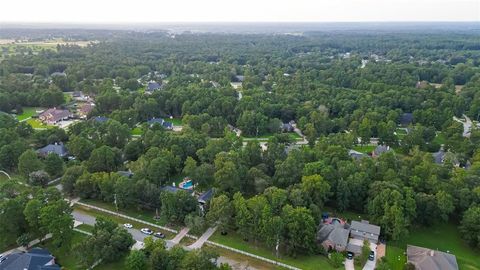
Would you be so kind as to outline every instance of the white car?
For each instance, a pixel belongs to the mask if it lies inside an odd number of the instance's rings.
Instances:
[[[134,228],[133,227],[133,225],[128,223],[124,224],[124,227],[128,229]]]
[[[145,234],[150,235],[154,234],[153,233],[153,231],[148,228],[142,228],[140,231]]]

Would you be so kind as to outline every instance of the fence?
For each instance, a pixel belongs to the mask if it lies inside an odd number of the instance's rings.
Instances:
[[[293,270],[300,270],[302,269],[292,266],[273,260],[253,254],[240,250],[227,246],[214,242],[207,240],[205,243],[221,248],[257,259],[263,261],[288,269]],[[155,224],[142,220],[135,218],[122,214],[85,203],[79,202],[75,202],[76,204],[114,215],[127,219],[129,219],[137,222],[146,224],[150,226],[162,229],[174,233],[178,233],[178,231],[173,229]],[[186,236],[194,239],[198,239],[198,237],[191,235],[187,234]]]

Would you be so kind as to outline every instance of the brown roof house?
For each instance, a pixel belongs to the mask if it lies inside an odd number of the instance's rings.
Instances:
[[[82,119],[87,119],[88,116],[93,109],[94,108],[94,104],[92,103],[84,103],[78,110],[78,116]]]
[[[73,116],[71,112],[67,110],[63,109],[51,108],[39,114],[39,119],[46,124],[50,124],[51,125],[55,124],[61,121],[61,120],[65,120]]]
[[[451,254],[426,248],[411,245],[407,245],[407,261],[413,264],[417,270],[459,270],[458,265],[455,256]]]
[[[349,234],[348,224],[334,223],[329,224],[321,224],[317,232],[317,242],[323,246],[325,250],[329,251],[330,250],[335,250],[341,252],[346,250]]]

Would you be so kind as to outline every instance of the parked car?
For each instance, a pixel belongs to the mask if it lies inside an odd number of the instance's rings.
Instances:
[[[140,231],[145,234],[150,235],[154,234],[153,233],[153,231],[148,228],[142,228]]]
[[[165,235],[164,234],[160,232],[156,232],[155,234],[154,232],[154,236],[158,238],[165,238]]]
[[[370,253],[368,257],[368,260],[373,261],[374,261],[375,257],[374,251],[370,251]]]
[[[352,260],[354,256],[353,253],[349,252],[347,254],[347,258],[348,260]]]
[[[126,223],[125,222],[124,227],[129,229],[133,228],[133,225],[128,223]]]

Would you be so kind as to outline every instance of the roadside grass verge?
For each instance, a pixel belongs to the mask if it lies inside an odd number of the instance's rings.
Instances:
[[[294,258],[285,255],[281,255],[278,259],[275,255],[273,251],[267,248],[260,243],[256,244],[252,241],[247,242],[243,240],[241,236],[235,232],[230,232],[226,235],[221,235],[220,231],[216,231],[209,240],[217,243],[250,253],[273,260],[277,261],[306,270],[329,269],[334,269],[331,265],[327,257],[318,254],[306,256],[304,255],[298,256]]]
[[[159,231],[165,234],[167,240],[168,239],[172,239],[175,235],[174,233],[167,231],[154,227],[149,226],[145,224],[121,217],[120,217],[104,212],[78,205],[75,205],[74,208],[77,211],[86,215],[88,215],[92,216],[96,218],[100,217],[104,217],[109,218],[118,223],[121,224],[129,223],[132,224],[135,229],[145,228],[149,228],[153,231]]]

